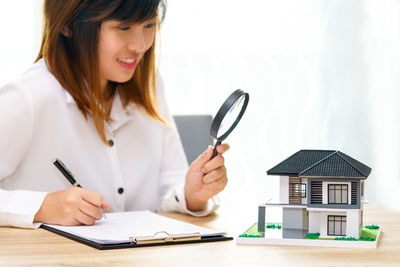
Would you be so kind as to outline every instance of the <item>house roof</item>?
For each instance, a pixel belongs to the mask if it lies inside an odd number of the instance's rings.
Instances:
[[[353,178],[367,178],[371,172],[371,168],[349,156],[339,151],[331,150],[301,150],[267,171],[267,175],[280,175],[300,177],[337,177],[342,178],[346,177]]]

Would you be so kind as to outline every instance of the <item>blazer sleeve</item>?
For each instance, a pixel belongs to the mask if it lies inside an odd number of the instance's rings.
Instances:
[[[19,190],[12,191],[2,188],[3,183],[9,176],[15,172],[22,161],[29,148],[33,133],[34,121],[34,115],[32,101],[26,92],[15,84],[11,83],[0,88],[0,184],[0,226],[11,226],[29,228],[37,228],[40,224],[33,224],[33,220],[34,216],[41,206],[46,193],[42,192]]]
[[[207,208],[203,211],[194,212],[187,209],[184,191],[185,176],[188,169],[188,164],[176,126],[167,106],[165,97],[163,84],[161,78],[158,76],[157,87],[157,98],[159,102],[159,109],[161,114],[170,124],[165,127],[163,139],[162,158],[162,163],[160,173],[160,178],[159,189],[161,200],[161,210],[166,212],[175,211],[190,214],[194,216],[205,216],[216,210],[219,206],[219,200],[217,196],[210,199],[207,204]]]

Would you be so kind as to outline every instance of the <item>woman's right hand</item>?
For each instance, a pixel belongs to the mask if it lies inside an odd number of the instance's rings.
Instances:
[[[67,226],[76,225],[93,225],[95,221],[101,219],[103,210],[109,208],[110,206],[103,198],[101,194],[78,187],[71,187],[69,189],[48,193],[45,198],[39,210],[34,217],[34,222],[38,222],[61,225]]]

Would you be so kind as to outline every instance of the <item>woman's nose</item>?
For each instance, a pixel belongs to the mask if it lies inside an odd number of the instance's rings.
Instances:
[[[140,26],[138,27],[132,31],[132,34],[131,34],[127,45],[129,50],[140,53],[140,52],[144,52],[146,49],[146,41],[144,33]]]

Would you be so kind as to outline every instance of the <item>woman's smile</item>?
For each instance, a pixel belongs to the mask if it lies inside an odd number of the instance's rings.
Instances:
[[[135,56],[131,57],[123,58],[118,58],[117,60],[118,62],[123,68],[128,69],[134,69],[136,66],[138,62],[138,57],[134,57]]]

